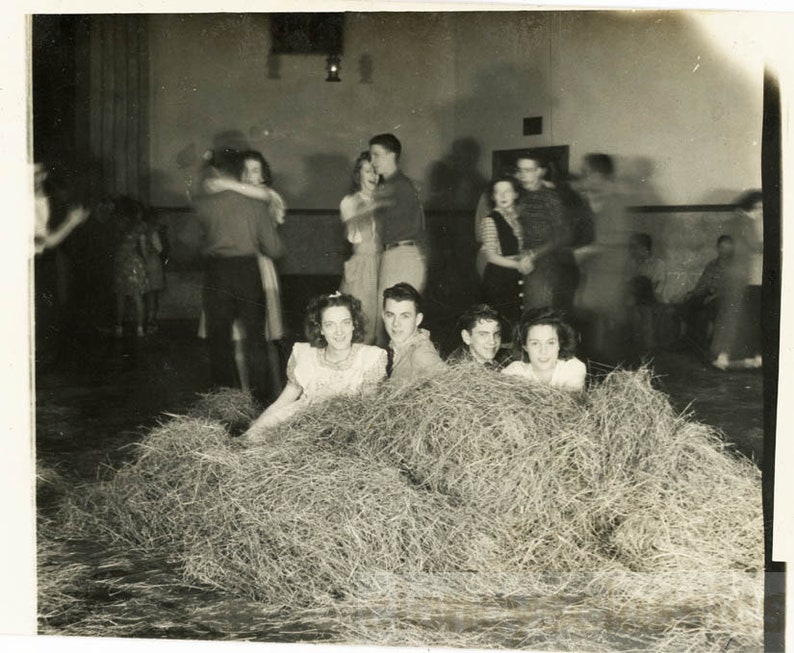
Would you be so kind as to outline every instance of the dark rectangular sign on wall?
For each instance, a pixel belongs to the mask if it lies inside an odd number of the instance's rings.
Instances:
[[[277,13],[271,15],[271,30],[272,46],[271,50],[273,54],[319,54],[342,53],[343,41],[344,13]]]

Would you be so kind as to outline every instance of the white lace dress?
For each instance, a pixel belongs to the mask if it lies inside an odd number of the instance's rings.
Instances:
[[[267,421],[268,426],[288,420],[307,406],[341,395],[350,395],[373,390],[386,376],[387,352],[378,347],[354,343],[349,356],[344,360],[337,362],[327,361],[325,348],[316,348],[307,343],[298,343],[294,345],[287,366],[287,377],[289,382],[303,390],[298,400],[269,415]]]

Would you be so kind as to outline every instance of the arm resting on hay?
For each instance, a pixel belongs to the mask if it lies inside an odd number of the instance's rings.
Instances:
[[[299,399],[303,392],[301,388],[289,381],[277,399],[254,421],[244,435],[250,437],[256,437],[262,434],[267,428],[276,424],[280,421],[280,417],[285,409]]]
[[[377,353],[372,365],[364,372],[362,387],[361,389],[362,393],[370,393],[375,391],[380,384],[386,380],[387,376],[386,370],[387,364],[387,352],[381,349]]]

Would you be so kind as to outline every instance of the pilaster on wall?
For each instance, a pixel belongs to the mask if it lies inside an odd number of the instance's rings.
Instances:
[[[146,202],[149,198],[149,58],[147,17],[134,15],[95,15],[88,19],[89,54],[87,80],[82,89],[86,95],[88,151],[91,162],[93,191],[100,193],[128,195]]]

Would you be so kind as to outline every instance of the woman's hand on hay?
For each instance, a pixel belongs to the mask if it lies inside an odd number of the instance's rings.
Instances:
[[[264,440],[270,428],[278,421],[269,416],[266,411],[256,420],[250,425],[248,429],[241,434],[240,439],[245,441],[252,442]]]

